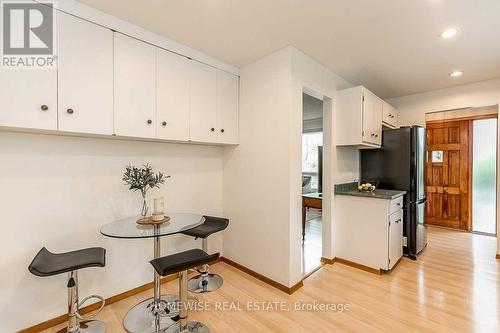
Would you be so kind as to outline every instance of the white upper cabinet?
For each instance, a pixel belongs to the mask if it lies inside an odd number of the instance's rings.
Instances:
[[[58,95],[59,115],[58,120],[59,130],[75,132],[101,134],[113,134],[113,34],[111,30],[102,27],[67,14],[59,12],[59,46]]]
[[[388,103],[384,101],[383,104],[383,125],[388,127],[391,128],[395,128],[399,125],[398,124],[397,112],[393,106]]]
[[[363,108],[362,112],[363,116],[363,141],[377,145],[381,145],[382,133],[382,115],[383,101],[374,94],[365,88],[363,91]]]
[[[151,45],[115,32],[114,37],[114,96],[115,100],[114,115],[115,135],[147,138],[155,138],[155,131],[156,75],[156,48]]]
[[[195,61],[191,61],[190,82],[190,137],[192,141],[201,142],[216,143],[218,139],[217,130],[217,70],[210,66]]]
[[[228,144],[237,144],[239,139],[238,134],[238,117],[239,95],[239,77],[217,69],[217,120],[218,142]]]
[[[57,70],[53,69],[0,69],[0,100],[2,104],[0,111],[0,126],[47,130],[57,130]]]
[[[336,144],[342,146],[357,146],[361,148],[375,148],[380,147],[382,136],[382,117],[383,101],[364,87],[360,86],[342,90],[337,92],[335,104]]]
[[[156,129],[157,138],[164,139],[187,141],[189,140],[189,116],[190,82],[189,78],[190,74],[190,60],[186,58],[158,48],[157,51],[157,79],[156,92],[157,110]]]

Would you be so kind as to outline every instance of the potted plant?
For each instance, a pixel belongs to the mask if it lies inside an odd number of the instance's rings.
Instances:
[[[123,180],[130,190],[134,191],[140,191],[143,199],[143,204],[142,206],[141,215],[143,218],[147,216],[149,209],[148,204],[146,199],[148,190],[155,188],[160,188],[160,185],[164,183],[166,179],[171,177],[166,175],[161,172],[155,173],[151,165],[149,164],[145,164],[140,168],[130,165],[128,165],[123,176]]]

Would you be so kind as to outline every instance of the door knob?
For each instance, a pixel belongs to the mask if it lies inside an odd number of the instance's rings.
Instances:
[[[69,114],[73,114],[74,112],[74,110],[70,108],[68,109],[67,110],[68,115]]]
[[[41,110],[43,111],[47,111],[49,109],[47,105],[41,105]]]
[[[167,122],[165,121],[163,121],[162,124],[163,127],[166,127],[167,126]]]
[[[148,119],[147,122],[148,125],[152,124],[152,120],[150,119]]]

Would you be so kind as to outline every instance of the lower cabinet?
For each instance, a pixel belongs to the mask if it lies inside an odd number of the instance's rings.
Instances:
[[[346,195],[335,195],[336,224],[335,245],[336,257],[376,270],[391,270],[403,255],[403,212],[402,207],[403,200],[402,196],[392,200],[366,197],[361,197]]]

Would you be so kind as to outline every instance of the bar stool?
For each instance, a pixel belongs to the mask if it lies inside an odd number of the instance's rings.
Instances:
[[[159,275],[164,276],[175,273],[179,273],[179,314],[178,321],[168,328],[165,332],[167,333],[182,332],[180,333],[189,332],[209,333],[208,327],[200,322],[192,321],[188,321],[188,309],[187,305],[188,299],[188,270],[195,267],[209,263],[219,258],[219,253],[208,255],[205,251],[198,249],[193,249],[172,255],[166,256],[151,260],[150,262]]]
[[[68,323],[67,332],[72,333],[102,333],[106,332],[106,327],[104,323],[100,321],[89,320],[94,317],[103,309],[105,302],[103,297],[96,295],[92,295],[85,297],[80,303],[78,297],[78,270],[83,268],[92,267],[105,267],[105,249],[100,247],[88,248],[75,251],[57,254],[49,252],[44,246],[34,258],[28,268],[31,273],[37,276],[44,277],[56,275],[64,273],[68,273],[68,280],[67,284],[68,292]],[[79,313],[80,308],[87,300],[95,298],[101,301],[101,305],[99,309],[89,315],[84,316]]]
[[[226,229],[229,223],[229,219],[210,216],[204,216],[205,222],[202,224],[192,229],[182,232],[183,234],[197,238],[202,238],[202,247],[203,251],[208,252],[208,237],[212,234]],[[188,284],[188,290],[195,293],[202,293],[214,291],[220,288],[223,283],[223,278],[217,274],[213,274],[209,272],[209,264],[204,264],[201,269],[195,269],[201,274],[191,278]]]

